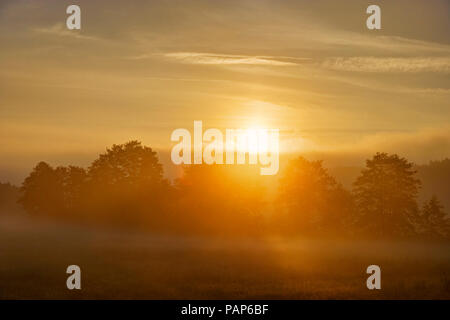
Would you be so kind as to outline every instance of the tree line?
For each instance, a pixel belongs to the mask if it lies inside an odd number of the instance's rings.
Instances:
[[[38,163],[22,184],[19,202],[30,215],[44,216],[81,222],[126,226],[161,232],[184,233],[240,234],[245,235],[271,232],[293,235],[325,235],[387,237],[421,237],[431,239],[450,239],[450,221],[437,197],[433,196],[420,206],[417,200],[420,184],[412,163],[396,154],[378,153],[366,161],[366,166],[355,181],[351,190],[347,190],[327,172],[321,161],[309,161],[302,157],[291,160],[280,176],[276,195],[268,196],[268,189],[255,167],[244,165],[193,165],[184,167],[183,175],[173,183],[164,178],[163,168],[155,151],[137,141],[132,141],[119,145],[114,145],[92,162],[88,168],[73,166],[55,168],[44,162]]]

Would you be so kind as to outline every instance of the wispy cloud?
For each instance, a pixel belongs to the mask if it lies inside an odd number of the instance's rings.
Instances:
[[[325,44],[330,46],[334,49],[346,48],[350,48],[374,51],[385,54],[388,52],[394,55],[400,54],[409,55],[413,52],[417,55],[446,54],[450,53],[450,45],[446,44],[407,38],[398,36],[371,36],[357,32],[338,30],[318,27],[314,30],[311,30],[306,39],[303,34],[304,40],[310,39],[313,42]]]
[[[168,53],[164,54],[165,57],[176,60],[182,63],[210,65],[259,65],[282,66],[294,66],[299,64],[293,60],[303,60],[302,58],[286,57],[262,56],[235,55],[207,53],[185,52],[176,52],[174,53]]]
[[[93,36],[89,36],[81,34],[79,31],[73,30],[68,30],[65,26],[65,25],[61,23],[57,23],[57,24],[47,27],[39,28],[35,28],[34,31],[38,33],[44,34],[48,34],[54,36],[65,37],[74,39],[85,40],[101,40],[98,38]]]
[[[446,57],[427,57],[409,58],[387,57],[350,57],[348,58],[338,57],[336,58],[327,58],[322,64],[322,66],[328,69],[343,71],[366,72],[411,72],[415,73],[420,72],[433,72],[450,73],[450,58]]]

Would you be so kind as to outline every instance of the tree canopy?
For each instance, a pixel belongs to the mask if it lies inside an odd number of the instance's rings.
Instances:
[[[364,232],[386,236],[394,236],[398,235],[402,236],[409,235],[414,233],[414,223],[418,213],[417,198],[420,182],[415,176],[416,171],[413,168],[413,164],[395,154],[389,155],[386,153],[376,153],[373,158],[366,161],[366,168],[362,170],[361,174],[355,182],[353,191],[358,211],[357,224]]]
[[[278,200],[282,210],[286,215],[282,218],[284,224],[303,232],[314,232],[320,230],[330,232],[331,230],[340,231],[346,224],[350,223],[352,212],[352,201],[350,193],[343,188],[327,171],[323,166],[322,161],[309,161],[302,157],[290,161],[280,181]]]

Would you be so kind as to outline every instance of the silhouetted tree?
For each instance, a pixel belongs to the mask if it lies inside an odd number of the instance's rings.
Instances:
[[[422,186],[421,191],[419,195],[419,200],[424,202],[430,198],[434,195],[438,198],[445,208],[450,208],[450,190],[449,186],[450,176],[450,159],[444,159],[437,161],[430,161],[428,164],[416,166],[418,179],[422,182]]]
[[[249,234],[261,231],[263,203],[265,195],[265,190],[262,184],[258,168],[245,165],[234,166],[230,165],[193,165],[184,167],[184,174],[176,183],[178,202],[177,218],[184,227],[183,231],[198,232],[211,232],[217,234],[237,233],[242,234]]]
[[[163,170],[162,166],[159,162],[157,154],[150,147],[142,146],[141,142],[135,141],[131,141],[124,144],[118,145],[114,145],[103,154],[102,154],[93,162],[89,168],[89,175],[90,179],[105,186],[111,185],[132,186],[141,185],[145,184],[149,186],[158,185],[163,183]]]
[[[85,193],[85,188],[87,180],[87,174],[85,169],[80,167],[72,166],[66,167],[57,167],[55,170],[57,174],[60,178],[62,185],[63,196],[64,202],[64,206],[66,213],[72,216],[80,215],[84,209],[83,204]]]
[[[366,161],[366,168],[362,170],[361,174],[355,182],[353,190],[358,210],[358,214],[356,223],[358,228],[362,231],[373,235],[388,236],[404,236],[414,234],[414,222],[417,218],[418,212],[418,208],[416,200],[420,184],[419,180],[415,178],[416,171],[412,169],[413,164],[395,154],[391,155],[384,153],[377,153],[372,159]]]
[[[426,202],[423,206],[419,221],[420,232],[428,238],[437,239],[449,238],[450,234],[450,220],[447,216],[445,212],[443,207],[439,201],[436,196],[433,195],[430,200]]]
[[[22,194],[20,201],[28,212],[82,220],[100,220],[104,223],[137,224],[144,226],[164,224],[164,216],[171,194],[170,186],[163,176],[163,170],[155,151],[148,147],[143,146],[137,141],[131,141],[121,145],[114,145],[94,161],[87,171],[82,168],[74,166],[53,168],[45,162],[40,162],[25,180],[21,188]]]
[[[351,194],[347,191],[329,175],[326,169],[322,165],[322,161],[309,161],[302,157],[290,161],[280,182],[278,200],[284,210],[285,215],[277,213],[284,225],[284,229],[291,229],[305,233],[313,233],[318,231],[337,232],[342,232],[343,228],[348,227],[351,221],[353,208]]]
[[[108,216],[110,220],[134,223],[154,222],[162,220],[164,203],[169,195],[169,184],[163,177],[163,169],[158,159],[156,152],[137,141],[131,141],[120,145],[114,145],[92,163],[87,172],[88,186],[88,205],[93,213],[102,213]]]
[[[20,189],[17,187],[9,183],[0,183],[0,214],[14,212],[19,210],[20,208],[17,203],[18,200],[20,196]]]
[[[18,200],[22,204],[26,211],[35,214],[41,214],[54,215],[60,213],[64,208],[64,201],[63,180],[60,174],[48,164],[40,161],[30,174],[24,181],[21,188],[22,197]]]

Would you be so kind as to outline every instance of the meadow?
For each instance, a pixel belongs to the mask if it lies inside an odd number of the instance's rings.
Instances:
[[[446,244],[397,241],[389,242],[362,240],[314,239],[271,237],[236,238],[230,239],[222,238],[157,235],[144,232],[81,226],[34,219],[23,215],[9,216],[4,214],[0,219],[0,299],[7,299],[450,299],[450,245]],[[81,290],[67,290],[66,285],[66,267],[72,264],[80,265],[82,274]],[[381,290],[367,290],[366,285],[366,267],[374,263],[381,267]]]

